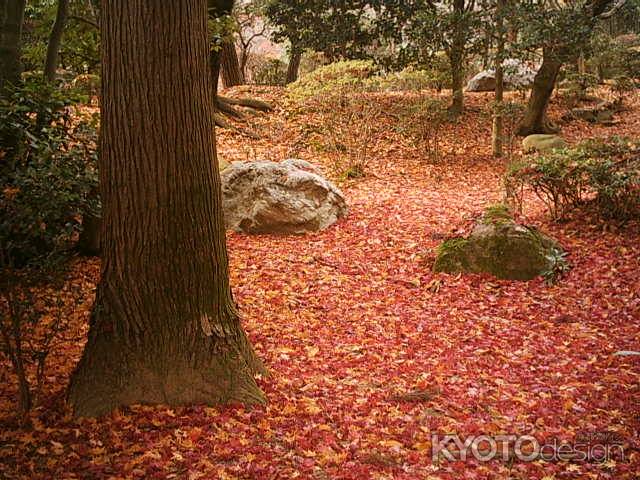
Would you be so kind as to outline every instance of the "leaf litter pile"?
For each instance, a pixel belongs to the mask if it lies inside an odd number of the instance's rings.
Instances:
[[[413,99],[408,94],[366,94],[365,102],[339,103],[329,115],[316,108],[293,108],[276,88],[252,92],[277,103],[276,112],[247,120],[260,139],[246,138],[241,129],[218,132],[218,153],[225,161],[304,157],[339,184],[349,203],[349,215],[323,232],[298,236],[252,236],[228,233],[232,289],[249,336],[271,375],[258,381],[269,401],[265,406],[188,407],[138,406],[119,410],[104,418],[74,420],[64,402],[65,383],[82,350],[82,341],[61,342],[51,354],[40,398],[25,427],[15,420],[16,386],[7,363],[0,372],[0,478],[57,479],[293,479],[636,479],[640,473],[640,357],[612,355],[620,350],[640,351],[640,230],[636,223],[616,228],[579,213],[564,223],[551,222],[533,198],[523,212],[524,219],[554,236],[567,249],[572,269],[553,286],[539,279],[528,282],[500,281],[487,276],[434,274],[430,269],[441,239],[464,232],[484,207],[503,198],[502,175],[508,162],[490,157],[490,95],[469,96],[465,116],[438,132],[439,154],[436,161],[399,126],[398,109]],[[577,441],[589,435],[609,435],[621,441],[624,455],[602,461],[520,461],[510,452],[484,463],[469,454],[465,460],[432,459],[433,435],[458,434],[462,440],[473,435],[531,435],[542,444]],[[98,259],[76,259],[63,290],[42,289],[41,297],[57,296],[56,307],[70,322],[68,337],[84,337],[100,267]],[[572,143],[588,138],[635,134],[640,126],[640,107],[634,103],[614,127],[599,127],[577,122],[563,126],[564,136]],[[345,174],[345,156],[363,164],[357,179]],[[351,123],[340,120],[351,114]]]

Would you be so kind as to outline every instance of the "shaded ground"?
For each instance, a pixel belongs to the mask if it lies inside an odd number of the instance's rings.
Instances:
[[[620,230],[580,217],[563,224],[549,223],[536,202],[524,212],[529,221],[556,237],[570,253],[573,269],[554,287],[537,280],[526,283],[499,281],[478,275],[452,276],[430,272],[435,248],[442,238],[461,229],[486,205],[501,199],[504,162],[491,159],[487,106],[490,95],[469,95],[471,110],[459,124],[445,129],[441,140],[444,157],[436,164],[424,158],[424,153],[394,129],[392,116],[368,129],[370,152],[366,177],[341,183],[350,205],[350,215],[323,233],[294,237],[228,235],[232,285],[248,334],[273,375],[259,382],[270,402],[265,408],[190,408],[134,407],[100,420],[72,421],[63,403],[65,381],[81,350],[81,344],[59,348],[51,359],[44,403],[33,413],[31,429],[19,431],[10,416],[14,380],[3,368],[1,397],[0,478],[54,478],[429,479],[490,478],[635,479],[640,471],[640,357],[613,357],[617,350],[640,350],[640,234],[637,224]],[[528,434],[542,442],[554,438],[572,441],[581,433],[612,432],[624,439],[625,461],[594,462],[431,461],[431,434]],[[263,138],[251,141],[228,131],[219,134],[219,152],[226,160],[306,158],[334,176],[332,158],[314,144],[313,126],[321,119],[315,113],[294,115],[282,107],[281,92],[270,90],[262,95],[277,101],[281,108],[270,117],[258,117],[252,126]],[[87,302],[71,313],[81,333],[99,272],[98,260],[78,260],[67,290],[80,289]],[[568,140],[638,131],[640,113],[635,105],[615,127],[588,127],[584,122],[562,126]],[[407,96],[372,94],[370,99],[386,111]]]

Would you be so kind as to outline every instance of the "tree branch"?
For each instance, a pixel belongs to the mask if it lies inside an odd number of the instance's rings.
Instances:
[[[75,20],[79,22],[84,23],[94,28],[99,29],[99,25],[95,22],[89,19],[75,15],[69,15],[68,18],[71,19]]]

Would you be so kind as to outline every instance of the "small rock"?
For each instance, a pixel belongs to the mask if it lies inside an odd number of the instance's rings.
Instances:
[[[525,137],[522,144],[524,153],[537,152],[545,152],[550,150],[566,148],[568,146],[565,140],[560,136],[552,134],[534,134]]]
[[[531,86],[536,75],[536,71],[518,59],[507,59],[503,62],[504,72],[504,85],[506,89],[512,89],[525,88]],[[481,72],[474,76],[467,84],[466,91],[471,92],[495,91],[495,69],[490,69]]]

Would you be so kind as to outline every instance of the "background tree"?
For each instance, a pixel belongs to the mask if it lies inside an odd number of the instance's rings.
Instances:
[[[209,24],[210,35],[209,58],[210,75],[212,80],[211,85],[215,110],[214,117],[216,125],[225,128],[235,128],[224,116],[242,120],[244,116],[235,106],[240,106],[267,112],[273,110],[273,106],[265,102],[250,98],[242,98],[236,99],[222,96],[218,94],[219,80],[222,66],[223,48],[225,44],[232,44],[235,22],[231,14],[234,0],[208,0]],[[247,130],[242,131],[253,138],[257,135],[253,132]]]
[[[546,111],[562,65],[571,61],[576,61],[579,55],[587,46],[594,28],[598,20],[614,2],[613,0],[591,0],[565,3],[561,3],[534,0],[524,1],[515,4],[509,17],[513,19],[518,33],[519,48],[523,50],[542,50],[542,63],[535,77],[524,116],[518,130],[519,134],[524,136],[535,133],[554,133],[559,129],[548,120]]]
[[[251,403],[262,402],[264,397],[256,385],[252,374],[265,371],[242,330],[229,287],[224,225],[221,210],[221,194],[213,131],[213,94],[208,63],[207,9],[202,1],[162,2],[155,0],[104,0],[102,15],[102,112],[100,173],[104,228],[102,237],[103,269],[90,324],[89,340],[70,383],[69,399],[77,415],[100,415],[120,405],[139,403],[163,403],[171,405],[236,401]]]
[[[6,87],[11,84],[17,85],[20,81],[20,76],[22,72],[21,50],[22,44],[22,34],[26,1],[24,0],[4,0],[4,5],[0,4],[3,8],[4,13],[0,27],[0,97],[6,91]]]
[[[293,45],[291,45],[289,53],[289,60],[287,65],[286,80],[285,78],[286,85],[296,81],[298,78],[300,66],[301,61],[303,52],[297,47]]]
[[[250,56],[255,46],[256,41],[267,36],[268,28],[264,14],[265,0],[243,0],[237,3],[233,11],[233,17],[236,23],[237,34],[236,37],[236,43],[239,50],[239,59],[240,69],[246,82],[247,79],[247,64]]]
[[[292,54],[308,49],[323,53],[330,62],[342,59],[368,58],[375,39],[374,20],[374,10],[372,10],[372,3],[364,0],[342,0],[338,1],[314,0],[270,0],[266,6],[265,13],[274,29],[273,35],[274,41],[289,42]]]
[[[407,30],[407,35],[409,39],[405,46],[406,56],[417,64],[428,64],[433,56],[439,51],[444,51],[450,63],[450,67],[452,90],[452,99],[450,111],[455,114],[462,113],[464,106],[464,96],[463,91],[468,58],[473,52],[481,48],[484,37],[479,34],[485,12],[477,7],[475,0],[450,0],[436,3],[428,2],[417,6],[416,18]]]
[[[233,39],[223,41],[221,49],[221,70],[223,83],[226,88],[244,84],[244,76],[240,66],[236,49]]]
[[[503,63],[505,59],[505,47],[506,35],[504,17],[506,4],[505,0],[496,0],[495,16],[496,46],[494,66],[495,70],[495,80],[496,84],[495,91],[495,100],[492,130],[492,149],[494,157],[501,157],[503,153],[503,129],[504,87],[504,72]]]
[[[44,71],[45,78],[49,81],[53,81],[55,79],[56,71],[58,64],[58,54],[68,14],[69,0],[58,0],[58,4],[56,16],[51,32],[48,43]]]

